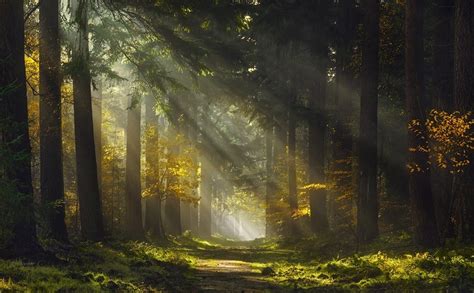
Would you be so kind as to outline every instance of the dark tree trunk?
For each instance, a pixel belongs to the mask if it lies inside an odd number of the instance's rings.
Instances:
[[[359,189],[357,207],[357,231],[359,242],[368,242],[378,236],[378,205],[377,182],[377,117],[378,95],[379,53],[379,20],[380,0],[364,0],[360,2],[363,13],[363,33],[364,33],[362,50],[361,87],[359,150]]]
[[[325,174],[325,126],[326,124],[324,115],[324,111],[326,99],[326,87],[327,85],[325,68],[324,64],[320,69],[320,78],[316,79],[313,95],[310,101],[310,105],[312,112],[309,123],[309,147],[308,151],[309,161],[309,179],[311,184],[325,185],[326,181]],[[311,230],[315,233],[321,233],[327,231],[328,227],[327,198],[327,192],[325,187],[321,186],[320,188],[312,190],[310,194]],[[325,59],[323,56],[321,59]]]
[[[265,187],[266,215],[266,237],[272,237],[276,235],[276,228],[274,224],[277,221],[274,217],[274,209],[273,207],[275,199],[274,190],[273,165],[273,126],[268,126],[265,134],[266,154],[266,183]]]
[[[409,151],[408,155],[409,189],[411,199],[413,216],[415,223],[415,241],[420,245],[428,247],[436,246],[439,241],[430,180],[429,155],[425,152],[417,149],[424,144],[424,137],[426,137],[426,130],[424,124],[426,116],[426,102],[424,101],[423,56],[423,1],[406,1],[406,10],[405,31],[406,34],[405,47],[406,103],[408,123],[415,121],[420,122],[419,127],[419,134],[409,129],[408,138],[408,147]]]
[[[296,172],[296,115],[295,111],[296,105],[296,97],[293,92],[290,98],[288,107],[288,136],[287,140],[288,148],[288,186],[289,188],[288,201],[291,212],[293,212],[298,209],[297,191]]]
[[[189,231],[190,229],[190,202],[188,201],[182,201],[180,205],[181,210],[180,213],[181,217],[182,231]]]
[[[141,137],[141,101],[135,102],[131,99],[130,107],[127,111],[126,154],[126,185],[125,218],[125,230],[127,238],[133,240],[142,240],[144,237],[142,222],[141,205]]]
[[[309,178],[311,184],[323,185],[311,191],[310,196],[311,230],[315,233],[321,233],[327,231],[328,227],[327,198],[327,192],[324,186],[326,182],[325,173],[325,120],[323,116],[324,115],[325,91],[326,84],[321,80],[316,87],[318,94],[314,94],[313,108],[314,112],[310,118],[309,131]]]
[[[166,195],[165,206],[165,226],[167,234],[176,235],[182,235],[181,208],[181,200],[175,193],[171,191]],[[172,96],[170,99],[171,108],[170,119],[171,124],[169,128],[170,137],[177,137],[180,133],[181,129],[180,112],[181,110],[175,99],[177,98]],[[178,158],[180,154],[180,145],[174,145],[168,150],[173,158]],[[168,184],[172,186],[173,185],[179,184],[179,179],[172,175],[168,177]]]
[[[198,165],[199,161],[197,150],[198,143],[197,114],[198,111],[197,106],[197,102],[192,98],[190,102],[191,106],[191,111],[189,115],[189,121],[188,121],[190,141],[191,141],[192,145],[195,149],[195,151],[193,154],[192,159],[196,166]],[[199,221],[198,219],[199,215],[198,206],[194,203],[190,203],[190,215],[189,213],[190,220],[190,229],[193,235],[199,235]],[[193,194],[194,198],[198,198],[198,192],[197,188],[193,190]],[[196,169],[193,175],[195,180],[198,180],[198,170]]]
[[[455,55],[454,80],[454,95],[455,109],[463,113],[471,112],[470,121],[474,118],[472,114],[474,110],[474,11],[474,1],[455,0]],[[464,241],[470,241],[474,240],[474,199],[473,195],[474,185],[474,153],[471,149],[468,159],[470,163],[460,175],[459,182],[454,196],[457,200],[458,237]],[[474,132],[472,125],[469,134],[472,138]]]
[[[350,67],[353,55],[354,41],[356,34],[357,25],[355,0],[348,0],[344,1],[339,1],[337,5],[337,25],[336,30],[337,34],[336,51],[336,74],[335,78],[336,86],[334,108],[334,117],[335,121],[334,130],[332,134],[332,158],[330,166],[331,181],[335,183],[334,187],[330,192],[330,198],[334,199],[352,190],[352,179],[353,145],[354,144],[351,121],[355,118],[353,113],[354,85],[353,73]],[[328,216],[332,225],[337,225],[338,221],[333,208],[333,212]],[[353,203],[353,198],[348,198],[347,206],[351,211]]]
[[[67,242],[68,238],[65,220],[65,210],[62,153],[61,99],[61,87],[60,58],[61,50],[59,36],[59,1],[55,0],[43,1],[40,4],[40,44],[39,48],[40,56],[40,139],[40,168],[41,200],[43,205],[46,210],[46,224],[47,236],[59,241]]]
[[[102,134],[102,100],[103,96],[102,91],[102,81],[99,79],[95,85],[96,87],[95,91],[92,92],[93,96],[92,100],[93,102],[92,106],[93,114],[94,136],[96,157],[97,165],[98,183],[99,187],[99,193],[103,201],[102,194]]]
[[[433,54],[433,108],[450,112],[453,108],[454,41],[454,0],[435,0],[433,10],[434,17]],[[432,160],[431,178],[432,188],[435,205],[436,216],[441,237],[451,237],[454,231],[452,223],[452,209],[451,205],[452,199],[452,187],[453,177],[447,169],[441,168]]]
[[[101,203],[100,199],[97,175],[97,168],[94,139],[92,109],[91,86],[91,76],[89,66],[88,21],[88,0],[73,0],[72,18],[76,23],[77,34],[73,50],[72,61],[75,66],[73,77],[74,114],[76,157],[77,183],[77,189],[80,207],[81,232],[83,237],[88,240],[97,241],[103,239],[103,227]]]
[[[4,170],[0,170],[0,176],[5,176],[7,181],[13,183],[19,197],[18,205],[20,209],[14,213],[17,218],[12,229],[13,237],[8,243],[5,252],[0,251],[0,255],[21,256],[33,254],[39,251],[36,235],[36,226],[34,217],[33,192],[31,170],[31,151],[28,127],[28,121],[26,87],[24,55],[24,20],[23,1],[13,0],[2,0],[0,4],[0,109],[0,122],[3,126],[0,130],[0,138],[3,144],[8,144],[7,153],[20,154],[22,159],[3,166]]]
[[[145,101],[145,119],[147,135],[145,145],[145,153],[147,168],[148,172],[145,181],[147,188],[150,188],[160,179],[156,178],[159,168],[159,158],[157,155],[153,155],[155,150],[159,144],[159,130],[158,119],[154,107],[154,99],[150,96],[148,96]],[[149,232],[152,237],[164,240],[165,236],[162,219],[161,210],[162,197],[159,190],[153,190],[152,188],[154,194],[149,195],[145,202],[146,206],[145,215],[145,228],[147,232]]]
[[[210,238],[212,233],[211,229],[212,225],[211,226],[212,212],[211,208],[212,200],[212,174],[211,176],[212,166],[210,160],[211,155],[210,148],[210,142],[205,140],[204,136],[201,136],[202,141],[201,142],[200,156],[201,166],[200,198],[199,209],[199,233],[200,237],[206,238]],[[209,124],[206,117],[203,116],[208,113],[209,109],[208,106],[204,106],[202,110],[203,111],[202,124],[202,131],[204,132],[209,128]]]
[[[454,47],[454,0],[434,0],[434,19],[435,24],[433,38],[433,80],[434,92],[433,107],[441,110],[450,111],[453,106],[453,93]]]
[[[180,207],[181,205],[180,200],[177,196],[169,194],[165,201],[165,210],[166,226],[168,234],[177,236],[182,234]]]
[[[317,70],[314,82],[314,86],[309,103],[311,111],[311,115],[309,119],[309,149],[308,147],[309,179],[311,184],[320,184],[320,188],[311,190],[309,195],[310,199],[311,228],[314,233],[322,233],[328,231],[327,194],[327,190],[324,185],[326,184],[325,167],[325,152],[326,120],[325,113],[327,86],[328,40],[327,42],[327,24],[326,19],[329,8],[329,1],[320,1],[316,8],[315,15],[317,23],[317,37],[314,45],[313,52],[317,61]]]

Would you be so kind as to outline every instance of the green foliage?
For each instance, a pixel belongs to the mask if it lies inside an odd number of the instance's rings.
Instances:
[[[19,220],[23,216],[21,208],[25,198],[17,189],[16,183],[6,176],[6,173],[13,171],[17,163],[29,158],[23,153],[14,151],[19,138],[15,138],[11,140],[0,139],[0,216],[0,251],[9,245],[15,228],[14,226]],[[0,130],[13,127],[19,127],[7,119],[0,120]]]
[[[273,268],[276,272],[274,279],[279,282],[283,282],[289,285],[295,284],[299,287],[308,288],[316,288],[377,289],[388,289],[393,290],[397,289],[438,288],[465,289],[473,287],[474,282],[474,264],[472,255],[459,255],[454,250],[449,253],[439,252],[413,253],[402,255],[390,255],[381,252],[373,253],[362,256],[357,255],[340,259],[336,259],[322,263],[292,264],[284,262],[274,264]]]
[[[136,292],[165,289],[175,282],[186,282],[183,273],[189,266],[192,261],[190,256],[170,248],[161,248],[148,244],[130,242],[132,243],[92,244],[84,244],[68,251],[55,251],[56,256],[62,261],[51,265],[34,264],[25,262],[0,260],[0,289],[9,289],[17,291],[23,291],[27,289],[33,291],[84,291],[88,292],[119,291],[132,291]]]

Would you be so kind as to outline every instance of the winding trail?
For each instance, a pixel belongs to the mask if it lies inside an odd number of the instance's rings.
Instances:
[[[278,259],[285,259],[289,257],[289,251],[247,247],[245,246],[240,246],[236,247],[221,247],[213,249],[193,250],[191,253],[199,258],[192,271],[193,280],[193,287],[191,292],[232,292],[245,293],[268,292],[290,292],[289,288],[283,288],[269,278],[269,276],[262,273],[262,269],[268,264]]]
[[[199,261],[196,267],[196,274],[198,291],[215,292],[268,292],[273,291],[277,288],[267,281],[264,280],[260,271],[252,268],[251,264],[246,262],[233,260],[199,260]]]

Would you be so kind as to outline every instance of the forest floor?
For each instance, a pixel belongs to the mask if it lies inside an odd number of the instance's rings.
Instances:
[[[69,247],[47,244],[48,249],[56,255],[56,259],[37,262],[14,260],[0,260],[0,290],[63,291],[205,292],[271,292],[342,291],[366,290],[398,292],[402,291],[441,291],[470,292],[474,287],[474,246],[460,246],[452,245],[438,250],[423,250],[412,246],[410,238],[405,232],[381,238],[369,246],[357,250],[350,240],[332,236],[322,239],[308,239],[288,241],[273,241],[257,240],[249,242],[236,242],[220,239],[205,241],[189,237],[181,237],[161,243],[150,244],[133,242],[81,243]]]

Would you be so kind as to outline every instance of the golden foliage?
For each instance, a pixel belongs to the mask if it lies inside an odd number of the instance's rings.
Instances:
[[[465,113],[456,112],[450,113],[442,111],[432,110],[426,123],[426,126],[429,138],[432,142],[430,145],[430,149],[433,160],[440,168],[449,169],[450,172],[455,173],[462,172],[466,166],[470,164],[469,158],[474,150],[474,133],[472,129],[474,122],[471,112]]]
[[[409,147],[409,152],[422,152],[429,153],[432,162],[442,169],[447,169],[452,173],[457,173],[462,172],[470,163],[470,157],[474,150],[474,134],[473,129],[474,121],[471,112],[461,113],[457,111],[450,113],[444,111],[432,110],[429,114],[428,118],[424,123],[420,120],[413,120],[408,123],[408,129],[417,136],[420,141],[420,145]],[[407,164],[409,172],[418,172],[422,171],[421,167],[414,163]]]

